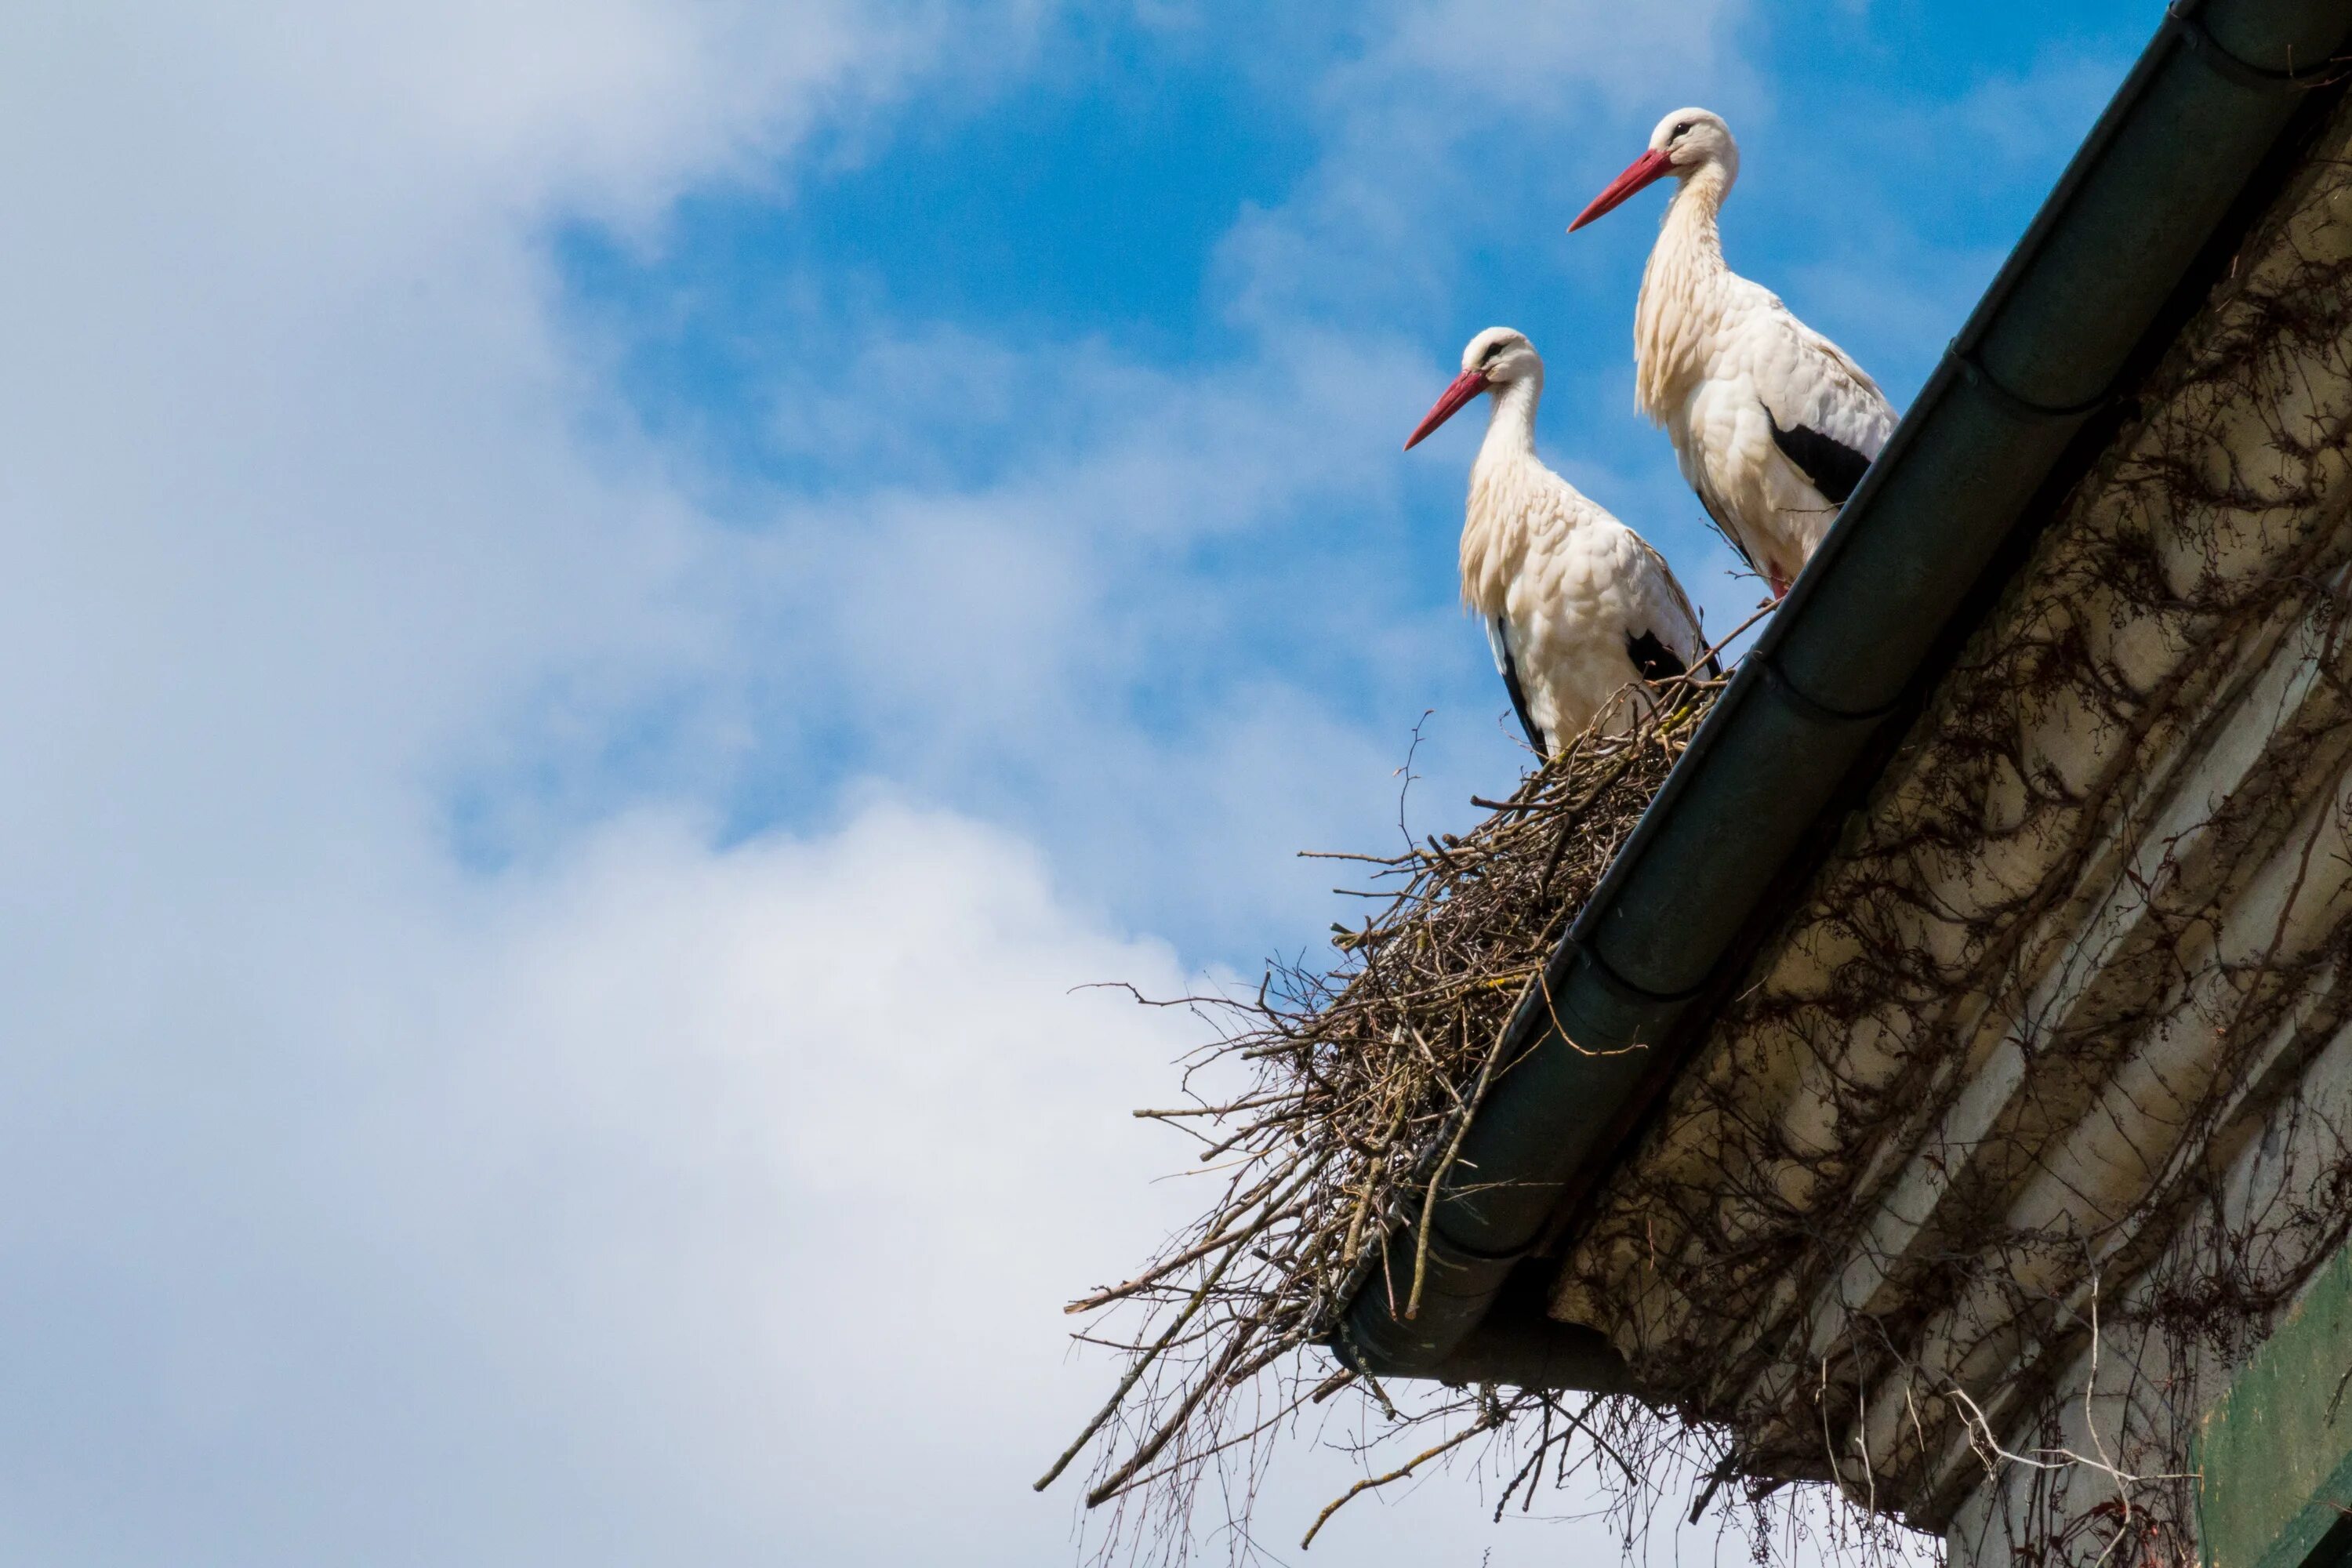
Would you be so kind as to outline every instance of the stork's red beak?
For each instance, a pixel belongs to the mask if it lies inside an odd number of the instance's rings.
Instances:
[[[1670,173],[1673,166],[1668,153],[1653,149],[1645,153],[1601,192],[1569,226],[1569,232],[1573,232],[1609,212],[1640,191]]]
[[[1463,372],[1448,387],[1405,441],[1404,449],[1409,450],[1444,423],[1460,409],[1487,387],[1487,378],[1482,370],[1475,368]]]

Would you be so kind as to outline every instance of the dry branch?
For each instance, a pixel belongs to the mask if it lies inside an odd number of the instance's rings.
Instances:
[[[1126,1310],[1135,1351],[1114,1394],[1039,1484],[1047,1485],[1097,1437],[1097,1478],[1087,1502],[1158,1498],[1173,1513],[1209,1462],[1246,1446],[1343,1386],[1362,1388],[1367,1406],[1395,1414],[1376,1384],[1296,1353],[1327,1338],[1392,1229],[1426,1205],[1504,1058],[1510,1020],[1533,993],[1553,948],[1696,729],[1723,682],[1689,679],[1665,683],[1639,699],[1636,722],[1580,736],[1465,836],[1408,836],[1396,855],[1343,857],[1372,867],[1376,911],[1354,927],[1336,927],[1329,960],[1275,964],[1255,996],[1191,1000],[1219,1023],[1219,1039],[1188,1065],[1185,1107],[1137,1112],[1192,1129],[1228,1178],[1203,1218],[1127,1281],[1084,1295],[1070,1310]],[[1465,1426],[1399,1476],[1546,1401],[1489,1394]],[[1257,1372],[1280,1365],[1290,1381],[1270,1415],[1234,1418]],[[1560,1436],[1598,1437],[1582,1411],[1560,1422]],[[1417,1305],[1423,1269],[1419,1259],[1401,1292]]]

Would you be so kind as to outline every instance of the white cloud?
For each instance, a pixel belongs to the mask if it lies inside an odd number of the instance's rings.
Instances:
[[[1022,1485],[1097,1390],[1098,1376],[1062,1355],[1057,1294],[1123,1268],[1169,1211],[1144,1183],[1172,1152],[1108,1108],[1138,1101],[1192,1032],[1185,1016],[1137,1010],[1121,994],[1070,988],[1115,975],[1172,992],[1180,975],[1166,952],[1118,942],[1063,907],[1029,850],[956,820],[880,807],[816,844],[761,843],[716,858],[659,824],[619,832],[504,915],[485,1016],[456,1051],[425,1123],[466,1127],[478,1106],[480,1152],[452,1173],[449,1210],[432,1227],[458,1248],[424,1271],[443,1283],[489,1277],[493,1300],[457,1305],[499,1337],[490,1359],[558,1406],[580,1401],[605,1473],[575,1479],[633,1500],[648,1549],[676,1538],[688,1499],[643,1488],[646,1476],[705,1490],[746,1547],[789,1539],[814,1562],[868,1557],[912,1465],[1009,1563],[1039,1538],[1040,1507]],[[984,1410],[991,1439],[977,1447],[969,1422]]]
[[[497,7],[223,9],[211,16],[76,7],[0,64],[0,132],[43,154],[9,160],[0,188],[29,243],[0,255],[0,300],[13,355],[0,428],[26,550],[0,591],[0,643],[34,679],[12,683],[0,723],[38,728],[71,810],[88,808],[94,778],[165,780],[184,803],[196,772],[206,807],[283,792],[313,799],[408,764],[429,732],[478,713],[485,700],[588,647],[685,635],[662,620],[657,589],[692,547],[673,502],[625,452],[602,473],[583,463],[569,426],[586,395],[547,326],[531,210],[593,196],[648,205],[756,145],[780,151],[824,95],[897,79],[897,35],[858,55],[843,7],[776,7],[767,26],[802,21],[812,47],[781,83],[721,72],[702,93],[676,79],[692,59],[719,62],[739,16],[619,2],[487,21]],[[105,712],[105,726],[68,723],[61,709]],[[331,798],[337,815],[379,804],[363,795]]]
[[[1654,118],[1677,105],[1658,100],[1685,84],[1692,89],[1750,90],[1726,58],[1733,27],[1747,16],[1747,0],[1697,0],[1671,6],[1627,6],[1593,0],[1546,5],[1539,0],[1412,0],[1399,7],[1393,33],[1370,57],[1373,72],[1442,83],[1461,100],[1475,100],[1492,112],[1507,110],[1519,123],[1583,116],[1596,101],[1613,113]]]
[[[179,1005],[89,1009],[108,966],[94,953],[34,991],[5,1071],[6,1180],[22,1195],[5,1225],[12,1496],[0,1513],[41,1560],[281,1562],[342,1560],[772,1561],[778,1542],[827,1563],[891,1558],[928,1533],[887,1525],[910,1468],[1010,1564],[1061,1536],[1062,1515],[1024,1489],[1101,1381],[1063,1356],[1057,1293],[1126,1268],[1171,1213],[1145,1184],[1174,1153],[1154,1130],[1104,1111],[1150,1093],[1193,1026],[1079,984],[1113,975],[1172,991],[1180,976],[1165,950],[1119,940],[1063,906],[1032,851],[952,817],[877,806],[823,840],[761,839],[719,854],[675,820],[620,822],[546,876],[297,911],[318,924],[299,956],[227,910],[189,952],[138,951],[137,974]]]
[[[2119,51],[2095,53],[2054,49],[2043,52],[2024,72],[1990,76],[1974,84],[1957,100],[1916,117],[1906,138],[1916,147],[1961,142],[2006,164],[2046,165],[2064,160],[2077,147],[2130,67],[2130,55]]]

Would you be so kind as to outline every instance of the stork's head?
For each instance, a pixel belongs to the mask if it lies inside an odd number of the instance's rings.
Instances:
[[[1686,181],[1705,169],[1719,170],[1727,185],[1737,175],[1738,158],[1737,145],[1723,117],[1704,109],[1687,108],[1664,116],[1653,132],[1647,151],[1600,193],[1569,226],[1573,231],[1606,214],[1648,185],[1669,175]]]
[[[1532,381],[1540,386],[1543,363],[1525,334],[1507,327],[1492,327],[1482,331],[1471,340],[1462,354],[1462,371],[1405,441],[1405,449],[1411,449],[1482,392],[1492,391],[1517,382]]]

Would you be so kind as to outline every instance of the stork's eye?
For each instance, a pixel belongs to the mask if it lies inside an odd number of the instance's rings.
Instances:
[[[1693,122],[1679,122],[1675,126],[1671,134],[1670,141],[1677,141],[1689,132],[1693,128]]]

